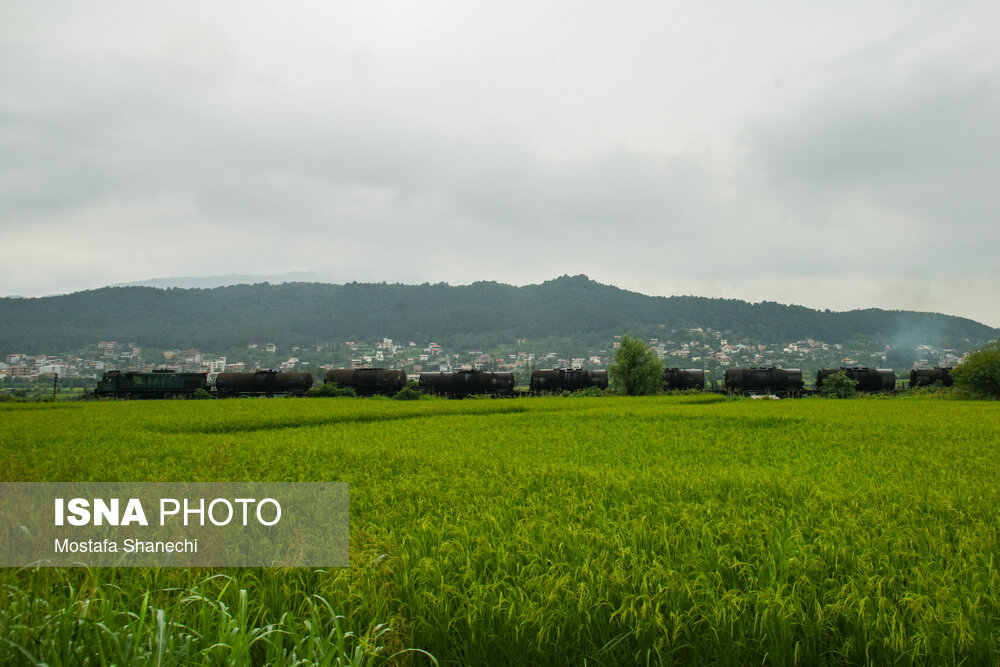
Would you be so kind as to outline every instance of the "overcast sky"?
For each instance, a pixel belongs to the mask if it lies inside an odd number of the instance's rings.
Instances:
[[[994,2],[493,2],[263,2],[77,3],[0,1],[0,295],[40,296],[156,277],[307,272],[329,281],[534,283],[568,273],[655,295],[687,294],[777,301],[837,310],[876,307],[942,311],[1000,325],[1000,39],[1000,5]]]

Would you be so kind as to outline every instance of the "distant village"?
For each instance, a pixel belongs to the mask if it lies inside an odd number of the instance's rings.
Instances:
[[[217,356],[194,349],[152,350],[117,341],[98,341],[93,355],[67,356],[56,354],[30,355],[8,351],[0,364],[0,386],[10,387],[55,379],[87,387],[109,370],[134,371],[173,370],[179,372],[206,372],[212,377],[220,373],[263,370],[306,371],[319,375],[332,368],[364,368],[379,367],[403,370],[416,377],[420,372],[471,369],[513,372],[519,383],[526,383],[532,370],[544,368],[605,368],[612,362],[621,337],[616,337],[604,347],[575,356],[537,348],[520,338],[501,350],[451,349],[434,342],[400,341],[385,337],[378,341],[346,341],[307,346],[283,346],[270,342],[249,342],[238,355]],[[962,359],[962,351],[921,345],[912,350],[894,351],[889,346],[879,349],[850,349],[809,338],[778,343],[764,343],[743,339],[735,340],[709,328],[693,328],[670,332],[670,339],[647,338],[648,347],[669,367],[707,369],[712,380],[720,381],[727,367],[779,366],[801,368],[808,379],[819,368],[847,366],[889,367],[904,372],[911,368],[952,367]]]

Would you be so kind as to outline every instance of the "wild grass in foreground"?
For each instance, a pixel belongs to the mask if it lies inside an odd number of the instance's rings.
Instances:
[[[268,401],[115,403],[34,409],[0,406],[0,479],[10,481],[102,480],[195,481],[345,481],[351,483],[351,567],[338,570],[25,570],[0,572],[1,661],[150,665],[182,653],[212,665],[249,656],[251,662],[380,660],[429,665],[428,651],[442,664],[674,663],[679,664],[997,664],[1000,633],[1000,416],[994,403],[923,399],[864,401],[717,401],[701,395],[640,399],[606,398],[493,401]]]
[[[117,573],[99,569],[86,571],[83,576],[56,571],[54,580],[43,575],[30,577],[23,589],[9,583],[5,585],[0,624],[3,630],[5,665],[14,662],[36,665],[235,665],[258,664],[301,665],[370,665],[380,658],[395,660],[409,653],[421,653],[431,665],[433,657],[418,651],[394,649],[386,645],[390,629],[384,624],[371,625],[358,634],[322,595],[284,589],[281,616],[267,619],[260,604],[251,601],[247,588],[237,588],[238,580],[227,574],[213,574],[189,589],[155,587],[161,572],[149,570],[133,576],[152,577],[147,586],[123,585]]]

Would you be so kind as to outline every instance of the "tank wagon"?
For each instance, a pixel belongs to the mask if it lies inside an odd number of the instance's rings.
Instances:
[[[200,389],[208,391],[210,386],[205,372],[194,372],[178,373],[172,370],[156,370],[150,373],[113,371],[104,372],[94,394],[99,396],[130,399],[135,398],[156,398],[189,397]]]
[[[664,388],[668,390],[682,390],[689,389],[704,390],[705,386],[705,371],[701,369],[689,369],[669,368],[664,370],[663,380]]]
[[[444,395],[455,398],[476,394],[495,396],[514,396],[514,374],[509,372],[489,372],[474,370],[461,370],[452,372],[429,372],[421,373],[419,377],[419,387],[422,392]]]
[[[384,395],[394,395],[406,386],[407,376],[405,371],[380,368],[364,368],[358,369],[340,368],[329,370],[324,377],[324,382],[335,383],[342,388],[353,388],[359,396]]]
[[[780,396],[797,395],[801,394],[804,386],[800,369],[796,368],[783,369],[775,367],[763,368],[755,367],[751,368],[743,368],[727,369],[725,373],[725,386],[727,391],[735,393],[762,393],[775,394]]]
[[[215,386],[219,398],[241,395],[258,395],[271,396],[278,394],[304,395],[313,383],[312,374],[304,372],[282,372],[272,371],[240,372],[227,372],[221,373],[216,377]]]
[[[608,385],[607,371],[601,370],[571,369],[557,369],[532,370],[529,387],[531,392],[537,394],[567,391],[575,391],[594,387],[605,389]]]
[[[821,369],[817,371],[816,380],[816,390],[821,389],[826,379],[830,376],[843,371],[848,378],[857,382],[856,391],[873,392],[894,391],[896,383],[896,376],[894,371],[890,369],[876,369],[865,367],[843,367],[834,369]]]
[[[953,369],[949,367],[936,367],[931,369],[917,369],[911,370],[909,381],[909,385],[911,389],[924,386],[930,386],[939,383],[943,386],[953,386],[953,379],[950,372]]]

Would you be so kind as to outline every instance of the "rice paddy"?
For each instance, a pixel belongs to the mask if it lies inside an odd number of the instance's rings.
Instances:
[[[397,402],[373,399],[170,401],[0,405],[0,481],[341,481],[351,483],[351,567],[342,569],[7,569],[0,572],[0,662],[19,664],[444,664],[980,664],[997,664],[1000,639],[1000,411],[997,404],[916,397],[891,399],[756,401],[693,395],[672,396]]]

